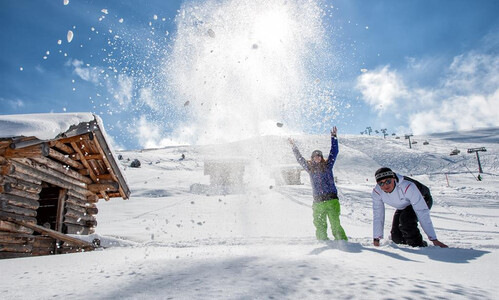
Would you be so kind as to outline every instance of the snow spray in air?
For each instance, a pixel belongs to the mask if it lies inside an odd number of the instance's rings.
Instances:
[[[190,135],[191,142],[198,144],[219,144],[268,135],[281,135],[300,130],[305,110],[310,110],[320,99],[317,84],[324,73],[323,69],[329,62],[322,9],[319,2],[311,0],[286,1],[282,0],[210,0],[200,3],[194,0],[183,5],[176,19],[178,28],[172,50],[165,63],[166,80],[172,96],[179,106],[185,106],[186,120],[182,136]]]

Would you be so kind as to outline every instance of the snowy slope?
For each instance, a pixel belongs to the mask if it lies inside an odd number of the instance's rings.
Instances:
[[[4,299],[268,299],[470,299],[498,299],[499,232],[498,228],[499,204],[499,133],[495,128],[487,138],[478,140],[470,133],[449,133],[444,136],[412,137],[418,143],[409,149],[407,140],[402,139],[362,136],[340,136],[340,153],[335,168],[342,207],[342,222],[350,242],[317,242],[314,237],[311,208],[311,190],[307,174],[302,172],[302,185],[276,185],[271,171],[277,167],[297,165],[285,138],[270,136],[223,145],[169,147],[162,149],[120,152],[132,194],[128,201],[116,200],[98,202],[99,209],[97,233],[106,249],[89,253],[5,260],[0,261],[0,292]],[[431,187],[435,202],[432,212],[433,220],[439,239],[449,245],[450,249],[398,247],[385,239],[380,247],[372,247],[370,193],[373,186],[373,172],[383,164],[418,179]],[[192,185],[209,185],[209,178],[203,168],[205,160],[236,160],[245,162],[244,193],[229,195],[191,192]],[[305,158],[315,149],[329,151],[329,136],[294,136]],[[484,173],[482,182],[476,181],[477,169],[475,154],[466,154],[466,148],[486,147],[488,151],[480,154]],[[393,210],[387,209],[385,236],[389,235],[389,226]],[[140,159],[141,168],[129,168],[132,159]],[[461,150],[461,155],[449,156],[450,151],[456,147]]]

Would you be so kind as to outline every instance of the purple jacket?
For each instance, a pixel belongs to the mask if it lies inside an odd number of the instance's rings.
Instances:
[[[319,202],[329,200],[337,197],[337,189],[334,182],[334,178],[332,170],[337,156],[339,152],[338,141],[336,137],[331,137],[331,147],[329,155],[327,161],[327,168],[323,171],[318,170],[314,172],[311,170],[307,162],[300,153],[296,146],[293,147],[293,152],[299,164],[306,170],[310,177],[311,184],[313,189],[314,202]]]

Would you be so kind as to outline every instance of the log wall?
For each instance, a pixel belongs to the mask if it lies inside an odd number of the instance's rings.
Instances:
[[[89,190],[86,185],[92,182],[90,178],[82,176],[77,172],[69,169],[60,163],[47,157],[31,158],[7,158],[0,156],[0,258],[8,258],[88,251],[93,249],[79,246],[40,234],[20,223],[36,224],[59,231],[65,234],[79,234],[84,235],[93,233],[97,223],[95,216],[98,212],[95,202],[99,199],[95,192]],[[56,228],[57,213],[53,213],[54,222],[46,220],[43,225],[37,217],[41,210],[50,211],[50,206],[57,205],[62,201],[63,205],[60,209],[61,221],[60,228]],[[43,189],[66,190],[61,199],[44,196]],[[54,212],[60,211],[55,206]]]

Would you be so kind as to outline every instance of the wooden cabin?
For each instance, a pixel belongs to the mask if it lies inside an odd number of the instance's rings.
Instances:
[[[22,115],[0,116],[0,258],[8,258],[44,255],[93,250],[100,243],[78,238],[74,235],[87,235],[93,233],[97,224],[96,216],[98,212],[96,204],[100,199],[110,200],[112,198],[128,199],[130,192],[129,188],[108,143],[101,119],[97,116],[90,114],[41,114],[37,115]],[[71,120],[76,120],[76,124],[71,124]]]

